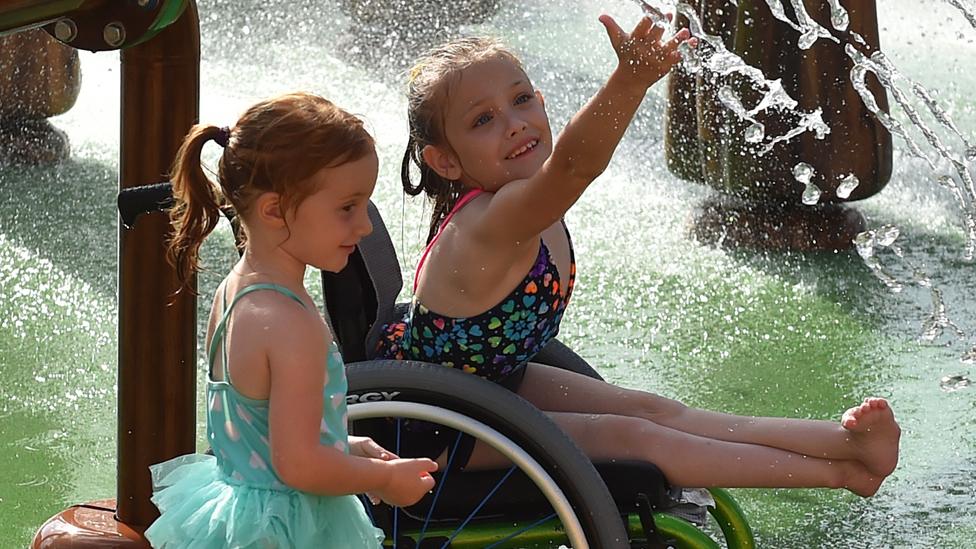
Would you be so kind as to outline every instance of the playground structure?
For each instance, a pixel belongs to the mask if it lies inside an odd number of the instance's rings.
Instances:
[[[165,261],[164,248],[170,221],[163,215],[147,216],[138,227],[119,231],[118,477],[116,498],[74,506],[48,521],[35,538],[34,547],[145,547],[139,532],[155,518],[147,467],[166,458],[195,451],[196,298],[185,293],[173,297],[177,287],[174,271]],[[122,106],[119,185],[122,189],[162,180],[184,135],[198,118],[199,90],[199,26],[195,2],[183,0],[136,0],[121,2],[94,0],[27,0],[0,4],[0,33],[39,26],[68,46],[95,51],[121,49]]]
[[[66,159],[71,154],[67,134],[51,125],[47,118],[65,113],[74,105],[80,90],[81,76],[77,50],[62,44],[42,30],[35,29],[0,37],[0,165],[35,165],[48,164]]]

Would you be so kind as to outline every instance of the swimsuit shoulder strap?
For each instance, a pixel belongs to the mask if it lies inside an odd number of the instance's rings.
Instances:
[[[214,362],[218,345],[223,350],[222,359],[225,380],[231,384],[229,369],[227,365],[226,338],[226,326],[233,308],[243,297],[252,292],[263,290],[271,290],[282,294],[297,302],[304,308],[306,307],[300,297],[291,290],[281,285],[266,283],[254,284],[241,289],[228,307],[226,300],[226,284],[225,282],[222,301],[223,307],[221,318],[212,335],[208,355],[208,376],[212,381]]]
[[[413,291],[416,292],[417,287],[417,283],[421,269],[430,251],[442,232],[444,228],[456,213],[475,198],[486,191],[479,189],[472,189],[462,196],[441,223],[438,231],[427,245],[418,263],[415,273]]]

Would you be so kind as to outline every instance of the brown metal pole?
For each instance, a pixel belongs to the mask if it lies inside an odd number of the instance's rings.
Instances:
[[[165,214],[146,215],[133,229],[120,229],[117,519],[127,524],[145,528],[158,514],[150,500],[151,484],[148,467],[175,456],[195,452],[196,298],[188,293],[173,294],[178,287],[174,269],[165,261],[165,240],[171,226]],[[199,22],[195,0],[191,0],[181,18],[150,41],[122,51],[122,96],[120,186],[124,188],[164,181],[180,143],[199,115]]]

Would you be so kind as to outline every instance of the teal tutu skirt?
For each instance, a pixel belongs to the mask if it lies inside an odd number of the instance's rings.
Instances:
[[[154,489],[152,500],[162,514],[147,530],[145,535],[153,547],[159,549],[187,548],[192,549],[231,548],[235,549],[378,548],[384,538],[383,532],[371,524],[360,501],[354,496],[317,496],[297,491],[264,489],[229,483],[221,472],[213,456],[194,454],[179,457],[151,467]]]

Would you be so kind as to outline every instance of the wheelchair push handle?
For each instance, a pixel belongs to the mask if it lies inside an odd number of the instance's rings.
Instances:
[[[146,213],[164,212],[174,205],[172,190],[172,184],[168,182],[125,188],[119,192],[117,200],[119,212],[123,226],[127,229],[131,229],[139,215]]]

